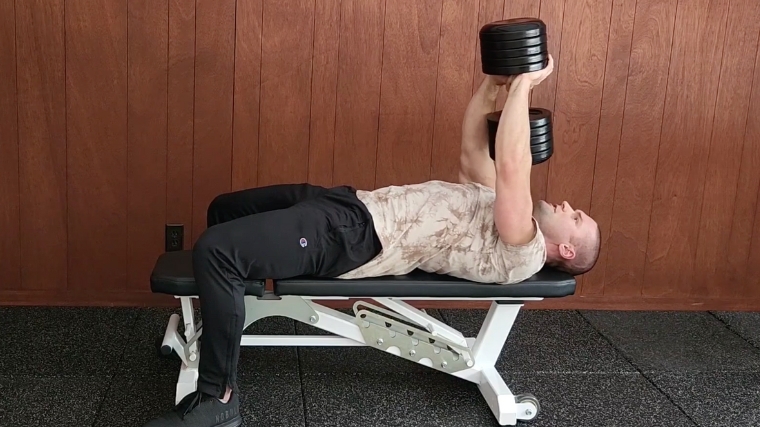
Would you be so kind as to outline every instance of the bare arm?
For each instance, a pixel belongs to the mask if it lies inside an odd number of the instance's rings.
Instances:
[[[501,239],[504,243],[514,245],[526,244],[532,240],[536,232],[532,217],[533,203],[531,195],[530,178],[532,163],[530,147],[529,106],[531,89],[545,79],[553,70],[553,61],[550,57],[548,66],[544,70],[518,76],[510,85],[508,98],[503,108],[496,137],[496,156],[495,163],[496,175],[494,215],[495,223]]]
[[[485,116],[494,111],[501,82],[491,76],[486,76],[482,83],[471,99],[466,110],[463,122],[460,155],[460,164],[459,181],[463,183],[476,182],[495,189],[496,171],[493,160],[489,157],[488,138],[488,133]]]

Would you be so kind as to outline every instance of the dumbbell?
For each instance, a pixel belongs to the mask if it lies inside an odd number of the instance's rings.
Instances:
[[[530,146],[533,166],[547,161],[552,156],[553,150],[552,116],[550,110],[539,108],[529,108]],[[495,160],[495,149],[496,135],[502,111],[497,111],[486,115],[489,138],[489,154],[491,158]]]
[[[549,54],[547,44],[546,24],[538,18],[516,18],[493,22],[485,25],[479,31],[482,70],[484,74],[509,76],[541,70],[548,65]]]

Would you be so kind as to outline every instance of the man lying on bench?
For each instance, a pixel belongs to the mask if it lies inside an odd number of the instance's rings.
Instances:
[[[208,208],[208,229],[200,236],[191,253],[203,324],[203,332],[196,391],[186,396],[173,411],[145,426],[234,427],[241,424],[236,373],[245,317],[245,280],[282,279],[303,276],[349,279],[406,274],[416,269],[504,287],[530,278],[546,264],[575,275],[589,270],[598,258],[600,238],[598,225],[584,212],[572,209],[567,202],[557,206],[541,201],[534,205],[530,193],[531,152],[529,146],[529,92],[554,70],[551,58],[547,69],[518,76],[510,82],[488,76],[470,102],[463,123],[460,181],[456,184],[437,181],[360,192],[348,186],[325,188],[306,184],[269,186],[221,195]],[[495,162],[490,159],[484,117],[491,112],[500,86],[510,83],[497,134]]]

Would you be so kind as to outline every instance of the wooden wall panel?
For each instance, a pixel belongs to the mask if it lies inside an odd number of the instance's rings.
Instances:
[[[166,208],[166,223],[183,224],[185,228],[184,248],[189,249],[194,239],[192,231],[193,199],[193,170],[195,71],[195,0],[169,0],[168,21],[167,119]]]
[[[255,187],[258,182],[260,101],[261,76],[263,0],[237,1],[235,36],[235,56],[233,140],[232,157],[232,190]]]
[[[314,185],[331,186],[333,181],[336,105],[341,18],[341,0],[321,0],[315,2],[314,19],[314,34],[312,58],[310,125],[308,161],[308,181]]]
[[[127,285],[130,290],[149,291],[148,279],[156,259],[165,249],[164,231],[166,222],[167,174],[167,150],[168,0],[128,0],[128,174]]]
[[[20,190],[21,254],[23,285],[24,289],[65,289],[67,282],[67,199],[66,176],[66,112],[64,6],[64,0],[36,0],[17,3],[16,9],[19,164]],[[40,264],[43,259],[45,264],[43,269]]]
[[[0,300],[10,304],[154,304],[166,300],[148,294],[148,273],[163,246],[164,223],[184,223],[188,249],[206,227],[206,205],[221,192],[275,183],[305,181],[324,186],[347,184],[362,189],[434,179],[457,180],[462,116],[472,94],[481,82],[478,31],[487,22],[521,16],[538,16],[548,25],[549,49],[556,60],[557,71],[531,94],[532,105],[551,109],[555,116],[555,156],[532,171],[532,192],[535,199],[568,200],[597,218],[603,231],[603,252],[597,268],[579,279],[578,296],[536,305],[554,308],[666,309],[757,309],[760,305],[760,132],[756,119],[760,106],[760,6],[749,0],[465,0],[383,1],[148,0],[0,0],[0,204]],[[39,268],[39,259],[49,260],[48,268]],[[500,110],[504,92],[493,107]]]
[[[608,256],[608,244],[612,226],[613,203],[615,198],[615,189],[628,78],[634,20],[636,9],[636,0],[615,0],[612,7],[608,43],[599,127],[596,143],[596,151],[590,210],[589,214],[595,219],[600,227],[602,240],[602,251],[594,269],[584,275],[583,288],[583,295],[599,295],[604,292],[606,264]]]
[[[730,33],[724,37],[723,51],[714,121],[709,146],[709,153],[706,158],[706,178],[702,200],[700,219],[697,231],[696,258],[694,264],[694,284],[691,295],[720,296],[731,296],[735,292],[728,287],[714,285],[733,275],[731,269],[730,251],[731,229],[734,217],[737,213],[736,206],[743,147],[753,142],[744,139],[746,129],[755,62],[747,59],[754,58],[758,49],[758,38],[760,30],[760,2],[731,2],[729,6],[726,28],[730,29]]]
[[[105,286],[109,289],[123,289],[126,283],[127,257],[127,3],[108,0],[67,0],[65,14],[67,129],[68,289],[82,289]]]
[[[265,0],[263,4],[263,20],[261,82],[261,120],[260,124],[258,178],[259,185],[286,183],[297,183],[306,181],[308,174],[310,100],[311,86],[311,73],[314,19],[314,2],[298,0]]]
[[[192,233],[195,241],[206,227],[206,212],[209,204],[218,194],[231,191],[232,140],[233,100],[235,37],[235,0],[196,0],[195,91],[193,170],[193,202]]]
[[[760,216],[758,212],[760,208],[760,120],[755,119],[760,116],[760,49],[756,55],[751,95],[741,160],[733,220],[730,231],[730,237],[727,258],[729,269],[728,276],[717,285],[733,296],[760,299]]]
[[[341,21],[338,76],[333,174],[333,185],[351,185],[360,189],[375,189],[375,178],[381,78],[385,8],[385,0],[369,2],[358,0],[341,0]]]
[[[0,195],[0,226],[0,276],[0,290],[21,289],[20,229],[19,200],[19,165],[18,120],[16,85],[16,73],[17,63],[16,58],[15,13],[14,0],[0,0]]]
[[[640,295],[643,277],[655,172],[662,124],[677,0],[638,0],[636,7],[621,137],[617,176],[614,193],[611,231],[607,244],[604,295],[623,296]]]
[[[694,277],[694,263],[708,155],[715,111],[716,97],[722,57],[728,1],[703,0],[686,2],[680,0],[676,18],[666,101],[658,156],[643,286],[643,294],[655,296],[689,295]]]
[[[438,64],[440,23],[442,0],[420,0],[413,2],[402,0],[387,0],[386,6],[380,113],[377,148],[378,153],[375,186],[399,185],[410,182],[423,182],[430,178],[437,68]]]
[[[472,94],[471,84],[474,72],[472,65],[475,55],[475,40],[477,36],[478,0],[444,0],[442,4],[436,87],[435,117],[433,139],[430,179],[458,182],[461,132],[464,114]]]

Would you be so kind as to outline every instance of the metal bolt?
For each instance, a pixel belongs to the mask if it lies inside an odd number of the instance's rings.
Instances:
[[[378,339],[377,341],[377,345],[380,346],[383,344],[383,340],[382,339]]]
[[[412,341],[411,339],[413,345],[416,346],[420,343],[419,342],[417,339],[413,338],[412,337]]]
[[[409,356],[413,356],[417,353],[416,352],[415,350],[410,350],[409,354],[411,355]]]
[[[362,324],[364,328],[368,328],[370,327],[370,323],[366,321],[363,321]]]
[[[447,362],[445,361],[444,361],[441,363],[441,367],[444,368],[448,367],[447,366]]]
[[[317,317],[314,315],[312,315],[309,319],[311,323],[316,323],[317,321]]]
[[[467,362],[467,366],[470,367],[471,367],[475,364],[474,363],[472,360],[468,360]]]
[[[531,416],[533,414],[531,410],[530,409],[526,409],[525,412],[525,413],[527,416]]]

